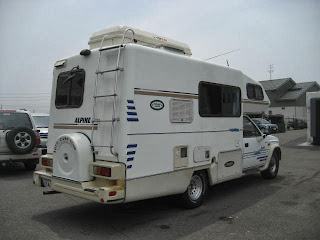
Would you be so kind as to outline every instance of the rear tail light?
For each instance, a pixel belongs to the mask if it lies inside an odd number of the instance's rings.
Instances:
[[[111,191],[110,193],[109,191],[109,196],[116,196],[117,192],[115,191]]]
[[[111,177],[111,168],[106,167],[94,166],[93,169],[93,173],[96,175],[104,176],[108,177]]]
[[[36,144],[38,145],[41,145],[41,141],[40,136],[37,136],[37,140],[36,138],[37,142]]]
[[[53,160],[48,158],[42,158],[41,160],[41,164],[44,166],[52,167],[53,165]]]

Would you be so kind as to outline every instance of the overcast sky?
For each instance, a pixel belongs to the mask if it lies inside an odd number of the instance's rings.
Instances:
[[[83,49],[88,48],[88,41],[92,33],[104,29],[121,24],[151,32],[186,43],[190,46],[194,58],[204,59],[237,49],[241,50],[210,60],[214,63],[225,65],[227,59],[231,67],[242,70],[245,74],[258,81],[269,79],[269,65],[273,64],[274,71],[271,75],[273,79],[290,77],[297,82],[317,81],[320,85],[320,0],[226,0],[194,1],[185,0],[131,1],[87,0],[0,0],[0,103],[3,109],[25,108],[31,111],[42,112],[49,112],[49,100],[51,88],[53,64],[58,60],[77,53]]]

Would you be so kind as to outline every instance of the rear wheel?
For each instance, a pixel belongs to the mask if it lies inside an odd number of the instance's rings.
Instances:
[[[266,179],[272,179],[276,177],[279,169],[279,159],[278,155],[274,153],[271,158],[269,164],[268,168],[260,173]]]
[[[192,209],[200,206],[202,203],[206,194],[208,185],[206,175],[202,172],[197,172],[199,173],[194,173],[194,174],[191,179],[187,189],[182,195],[182,200],[183,206],[189,209]]]

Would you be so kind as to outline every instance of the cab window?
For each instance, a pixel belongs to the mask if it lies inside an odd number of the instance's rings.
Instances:
[[[246,138],[256,137],[261,136],[261,134],[254,124],[246,117],[244,117],[243,120],[243,137]]]

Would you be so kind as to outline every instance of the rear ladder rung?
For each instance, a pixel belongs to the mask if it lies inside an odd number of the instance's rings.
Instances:
[[[125,46],[122,44],[118,45],[116,45],[104,47],[99,49],[99,51],[104,51],[112,49],[116,49],[117,47],[117,49],[122,48]]]
[[[115,118],[110,120],[105,120],[95,119],[92,121],[93,123],[102,122],[111,122],[120,121],[120,119],[119,118]]]
[[[125,69],[121,68],[117,67],[118,68],[103,71],[96,71],[96,74],[101,74],[111,72],[119,71],[123,71]]]
[[[91,145],[91,147],[102,147],[111,148],[115,146],[101,145]]]
[[[98,95],[94,96],[94,98],[98,98],[109,97],[114,97],[118,95],[116,94],[110,94],[108,95]]]

